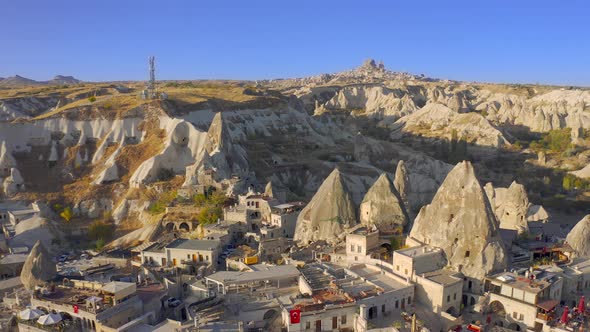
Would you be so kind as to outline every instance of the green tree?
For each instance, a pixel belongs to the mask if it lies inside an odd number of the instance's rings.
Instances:
[[[73,216],[72,209],[71,211],[70,207],[66,207],[59,215],[67,222],[71,222],[70,221]]]
[[[96,242],[95,246],[97,251],[101,251],[104,247],[106,244],[105,240],[101,238],[99,238]]]
[[[222,211],[221,207],[210,206],[206,206],[201,209],[198,215],[197,219],[201,225],[216,223],[218,219],[222,217]]]
[[[96,220],[89,226],[88,233],[89,237],[94,240],[105,239],[110,239],[114,233],[114,229],[112,225],[100,220]]]

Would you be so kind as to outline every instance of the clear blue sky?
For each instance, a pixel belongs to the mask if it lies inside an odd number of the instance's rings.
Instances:
[[[159,75],[160,79],[188,79],[221,78],[248,79],[295,77],[351,69],[369,57],[384,61],[387,68],[435,77],[472,81],[551,83],[590,86],[590,1],[576,0],[490,0],[374,1],[368,0],[346,1],[311,0],[233,1],[149,1],[105,0],[93,1],[1,0],[0,5],[0,77],[18,74],[38,80],[48,79],[57,74],[72,75],[88,81],[144,79],[147,75],[147,56],[156,55]]]

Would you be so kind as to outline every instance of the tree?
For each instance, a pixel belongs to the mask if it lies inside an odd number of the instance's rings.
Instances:
[[[96,241],[96,247],[97,251],[99,251],[103,249],[106,244],[105,240],[101,238]]]
[[[66,222],[70,222],[71,218],[72,218],[73,214],[70,208],[68,207],[67,207],[59,214]]]
[[[88,230],[88,234],[90,238],[95,240],[104,239],[110,239],[112,236],[114,232],[112,225],[107,223],[103,221],[99,220],[95,221],[90,225]]]
[[[219,218],[221,218],[222,212],[222,211],[221,207],[217,207],[207,206],[202,208],[198,215],[197,219],[201,225],[216,223]]]

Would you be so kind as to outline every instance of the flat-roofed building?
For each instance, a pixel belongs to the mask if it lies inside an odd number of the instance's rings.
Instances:
[[[536,331],[545,330],[548,326],[549,322],[555,318],[554,308],[559,304],[562,295],[563,279],[559,274],[542,269],[529,270],[524,268],[524,273],[504,272],[486,278],[484,286],[486,291],[490,293],[489,306],[494,314],[494,318],[505,326],[517,327],[521,330],[532,329]]]

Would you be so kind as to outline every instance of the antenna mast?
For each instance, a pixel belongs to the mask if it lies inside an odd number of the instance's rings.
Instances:
[[[153,99],[157,97],[156,91],[155,70],[155,58],[154,56],[150,56],[148,60],[149,64],[149,72],[148,93],[148,98]]]

